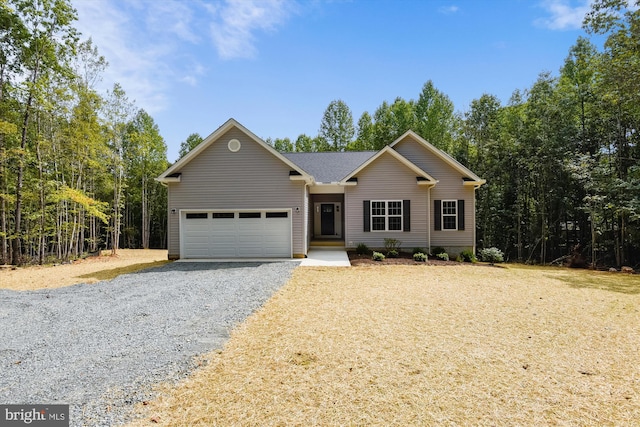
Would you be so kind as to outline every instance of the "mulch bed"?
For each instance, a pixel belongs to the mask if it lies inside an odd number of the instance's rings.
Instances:
[[[453,265],[459,265],[463,264],[456,261],[443,261],[436,258],[430,258],[425,262],[418,262],[413,260],[412,254],[401,252],[397,258],[392,258],[388,257],[381,261],[374,261],[371,255],[360,255],[352,251],[348,251],[348,256],[352,266],[381,265],[432,265],[436,266]]]

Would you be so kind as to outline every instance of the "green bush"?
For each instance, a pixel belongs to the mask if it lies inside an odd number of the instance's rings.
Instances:
[[[385,238],[384,241],[384,246],[387,253],[394,251],[392,250],[398,251],[400,246],[402,242],[400,240],[392,238]]]
[[[385,259],[385,255],[379,252],[374,251],[372,257],[373,260],[376,261],[382,261]]]
[[[472,250],[463,250],[459,255],[458,259],[462,262],[468,262],[472,263],[477,262],[477,259],[475,255]]]
[[[417,252],[413,254],[413,257],[414,261],[421,262],[426,262],[428,258],[427,255],[421,252]]]
[[[397,258],[399,256],[399,252],[396,250],[391,250],[387,253],[387,257],[392,258]]]
[[[359,255],[364,255],[370,253],[370,251],[367,245],[363,243],[359,243],[356,248],[356,253]]]
[[[441,260],[444,261],[449,261],[449,255],[445,252],[441,253],[436,254],[436,257]]]
[[[412,254],[423,253],[421,254],[426,254],[426,250],[422,248],[418,247],[414,247],[412,251]]]
[[[431,256],[437,256],[437,254],[446,253],[446,249],[443,247],[435,247],[431,248],[431,253],[430,251]]]
[[[490,247],[492,248],[483,249],[479,251],[480,258],[483,262],[487,262],[492,264],[495,263],[499,263],[504,261],[504,256],[502,251],[494,247]]]

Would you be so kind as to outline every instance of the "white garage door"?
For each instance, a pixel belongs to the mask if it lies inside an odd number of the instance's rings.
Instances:
[[[292,257],[291,242],[291,210],[257,210],[255,211],[197,211],[181,213],[182,258],[251,258]]]

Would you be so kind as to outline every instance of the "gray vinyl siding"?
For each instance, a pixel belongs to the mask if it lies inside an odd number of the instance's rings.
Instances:
[[[399,161],[389,154],[384,154],[357,175],[358,181],[357,185],[347,187],[345,191],[345,209],[346,215],[345,234],[345,243],[348,248],[356,247],[359,243],[363,243],[372,248],[384,248],[384,238],[394,238],[401,241],[401,249],[410,250],[414,247],[427,247],[427,187],[417,185],[416,174]],[[363,232],[363,200],[411,200],[411,231],[377,231]]]
[[[232,128],[180,169],[181,182],[168,184],[169,233],[168,238],[169,258],[179,256],[180,250],[179,221],[181,209],[272,209],[292,208],[292,251],[294,255],[304,254],[304,224],[305,190],[303,181],[290,181],[289,176],[290,167],[238,129]],[[241,149],[235,153],[228,150],[227,143],[232,137],[241,141]],[[176,209],[176,214],[171,214],[171,209]]]
[[[433,205],[429,207],[430,214],[431,240],[431,246],[440,246],[451,249],[452,253],[458,253],[462,249],[474,247],[475,211],[475,192],[473,186],[463,186],[463,176],[454,168],[430,152],[422,145],[409,136],[395,145],[394,149],[406,158],[431,175],[438,182],[431,190],[430,203],[434,204],[434,200],[465,200],[465,231],[448,230],[434,231]]]

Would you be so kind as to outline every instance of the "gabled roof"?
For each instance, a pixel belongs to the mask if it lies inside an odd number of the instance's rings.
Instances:
[[[353,177],[380,157],[385,154],[391,155],[411,170],[416,173],[417,176],[424,178],[426,184],[430,184],[435,185],[438,181],[432,177],[426,172],[413,163],[389,146],[386,146],[379,151],[342,179],[341,183],[346,184],[349,179]]]
[[[293,170],[299,173],[306,180],[312,183],[313,177],[253,133],[234,119],[231,118],[216,130],[204,139],[201,143],[171,166],[155,180],[162,182],[172,182],[179,181],[179,173],[181,169],[200,153],[203,151],[228,131],[234,127],[241,131],[270,153],[279,159]]]
[[[445,152],[435,147],[413,131],[409,130],[389,145],[389,147],[393,147],[408,136],[410,136],[438,158],[439,158],[459,172],[463,177],[464,185],[473,185],[478,186],[486,183],[486,180],[480,178],[470,170]]]
[[[348,151],[344,152],[312,152],[290,153],[283,153],[284,156],[299,166],[309,174],[313,176],[316,183],[335,183],[340,181],[359,166],[377,153],[376,151]]]

